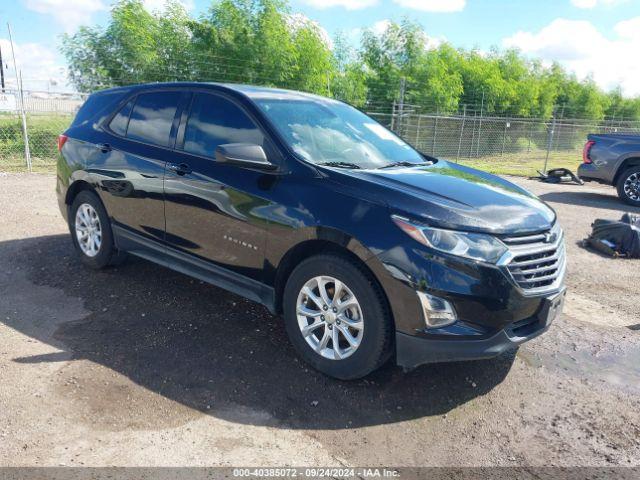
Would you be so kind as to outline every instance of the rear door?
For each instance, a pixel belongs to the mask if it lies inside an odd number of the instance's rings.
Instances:
[[[189,111],[184,113],[176,147],[178,152],[173,165],[168,165],[165,176],[166,239],[169,246],[260,282],[262,276],[267,220],[263,212],[270,206],[269,193],[277,179],[276,175],[232,165],[215,162],[215,150],[218,145],[232,143],[248,143],[262,145],[271,161],[274,161],[275,151],[268,140],[247,111],[225,95],[205,92],[196,92],[193,96]]]
[[[96,147],[102,151],[99,162],[94,163],[91,174],[94,178],[98,179],[104,203],[118,235],[140,240],[140,238],[163,242],[165,228],[163,182],[165,164],[173,159],[172,149],[174,145],[181,105],[185,97],[180,90],[161,90],[140,93],[128,100],[108,123],[106,129],[110,134],[107,142]]]

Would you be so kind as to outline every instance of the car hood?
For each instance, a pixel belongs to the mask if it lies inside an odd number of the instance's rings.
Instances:
[[[359,185],[387,204],[393,213],[407,216],[435,226],[481,232],[514,234],[527,233],[549,229],[555,221],[555,212],[535,196],[524,189],[497,176],[441,160],[431,166],[400,168],[381,170],[340,170],[344,175],[364,184]]]

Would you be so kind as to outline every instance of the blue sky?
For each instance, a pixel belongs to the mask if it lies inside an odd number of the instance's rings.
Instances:
[[[558,60],[581,77],[591,73],[599,84],[607,89],[619,83],[627,94],[640,94],[640,0],[291,0],[292,12],[301,13],[319,23],[331,36],[340,29],[357,42],[358,32],[367,27],[382,27],[387,20],[400,20],[405,16],[421,23],[430,37],[458,46],[487,50],[493,46],[503,47],[514,46],[533,57],[539,57],[548,62]],[[8,20],[12,25],[19,66],[23,71],[26,88],[66,90],[63,72],[64,60],[57,51],[60,33],[75,31],[80,24],[105,24],[111,0],[0,0],[0,18]],[[182,0],[194,16],[205,13],[212,0]],[[0,44],[6,64],[9,58],[6,25],[0,27]],[[161,8],[164,0],[145,0],[149,9]],[[11,69],[7,77],[14,77]]]

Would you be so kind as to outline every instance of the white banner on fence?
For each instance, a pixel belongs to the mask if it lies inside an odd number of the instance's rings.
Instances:
[[[0,111],[16,111],[17,109],[16,97],[12,94],[0,93]]]

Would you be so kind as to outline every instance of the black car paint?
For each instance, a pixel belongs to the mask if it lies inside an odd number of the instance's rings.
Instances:
[[[259,88],[207,84],[177,83],[125,87],[98,93],[94,112],[81,111],[65,135],[69,136],[59,156],[57,190],[61,210],[66,219],[73,195],[81,188],[95,189],[111,218],[118,247],[240,294],[266,305],[273,312],[278,312],[287,267],[301,250],[335,246],[360,259],[370,270],[384,290],[392,312],[399,346],[408,344],[405,336],[421,341],[425,352],[431,342],[462,340],[464,353],[452,346],[450,355],[398,354],[398,363],[409,367],[428,361],[480,358],[500,352],[546,330],[548,325],[540,324],[524,338],[508,333],[515,323],[537,318],[549,305],[545,296],[529,296],[519,291],[502,268],[431,251],[404,234],[391,220],[392,213],[407,216],[436,226],[496,234],[531,234],[549,229],[555,221],[554,211],[521,188],[498,177],[440,160],[430,166],[361,171],[315,166],[298,159],[250,99]],[[191,94],[206,91],[232,100],[251,117],[271,144],[269,160],[276,165],[274,170],[248,169],[180,151]],[[138,93],[153,91],[184,91],[184,97],[176,113],[169,147],[158,147],[120,137],[105,127],[117,110]],[[446,329],[426,330],[416,290],[427,291],[452,301],[461,320]],[[175,172],[175,165],[187,165],[191,173]],[[486,341],[495,342],[487,351]]]

